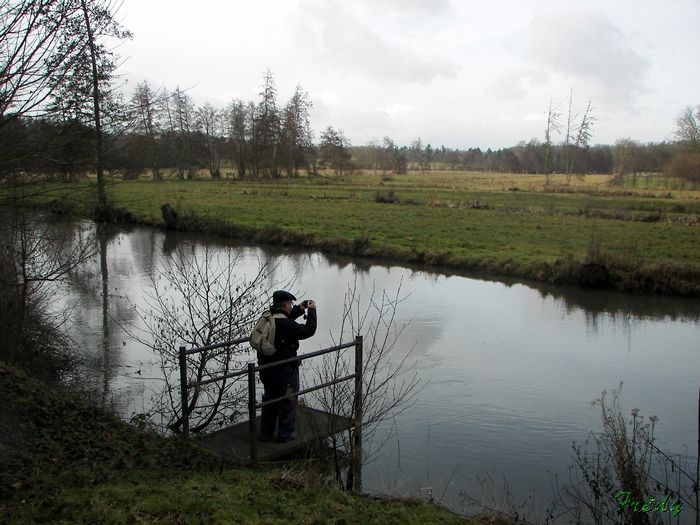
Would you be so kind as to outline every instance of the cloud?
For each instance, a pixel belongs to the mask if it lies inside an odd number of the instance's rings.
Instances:
[[[390,116],[395,117],[411,113],[415,110],[415,106],[410,106],[397,103],[391,105],[384,108],[376,108],[376,111],[384,112]]]
[[[409,14],[419,16],[423,16],[427,15],[434,16],[440,16],[449,12],[451,8],[449,0],[359,0],[359,2],[376,11],[391,10],[395,11],[402,15]]]
[[[516,100],[524,98],[527,93],[527,91],[523,85],[523,76],[515,71],[505,71],[491,84],[485,88],[486,92],[494,97],[498,100]]]
[[[606,103],[616,103],[629,100],[635,94],[646,90],[644,75],[649,67],[648,61],[629,46],[627,39],[611,22],[600,13],[588,11],[576,11],[572,12],[537,16],[532,20],[533,36],[530,48],[531,57],[557,73],[569,75],[590,85]]]
[[[525,98],[529,92],[528,88],[537,85],[545,84],[550,80],[548,74],[541,68],[528,68],[516,70],[506,70],[496,77],[495,80],[485,87],[485,92],[498,100],[520,100]]]
[[[422,56],[407,44],[391,43],[364,24],[354,15],[337,4],[322,5],[317,3],[308,13],[315,19],[299,35],[299,45],[305,47],[322,63],[333,68],[338,68],[360,73],[380,82],[414,82],[426,84],[437,78],[455,78],[460,68],[455,62],[443,58]]]

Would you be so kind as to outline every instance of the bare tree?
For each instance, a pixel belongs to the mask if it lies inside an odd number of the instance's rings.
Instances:
[[[5,125],[12,118],[24,116],[40,116],[46,114],[48,102],[63,79],[63,75],[57,75],[56,71],[67,72],[77,57],[70,52],[76,43],[66,40],[66,32],[69,22],[81,6],[71,1],[44,0],[24,1],[0,0],[0,117],[0,126]]]
[[[209,103],[207,103],[196,111],[196,124],[199,129],[204,135],[204,148],[206,164],[212,178],[217,179],[221,178],[221,163],[223,154],[224,138],[224,122],[222,114]]]
[[[98,204],[105,204],[103,129],[105,116],[114,116],[112,84],[118,58],[106,48],[109,40],[131,37],[112,17],[112,4],[106,2],[78,0],[0,0],[0,130],[18,131],[24,125],[31,129],[31,147],[22,150],[3,147],[0,164],[13,161],[12,154],[18,152],[23,160],[49,156],[57,151],[56,135],[77,133],[66,144],[72,147],[77,142],[88,142],[93,147],[90,165],[98,174]],[[78,229],[79,234],[72,234],[71,225],[38,223],[20,210],[14,210],[8,219],[3,219],[2,275],[0,284],[2,307],[2,350],[5,359],[14,360],[20,353],[31,354],[47,344],[36,337],[36,328],[47,320],[46,284],[60,281],[94,254],[94,246],[87,231]],[[15,188],[6,187],[5,203],[19,204],[29,197],[21,185]]]
[[[664,171],[667,176],[671,175],[681,180],[687,181],[694,185],[700,184],[700,154],[695,154],[683,151],[676,154]]]
[[[377,171],[379,167],[381,159],[381,146],[380,142],[376,139],[371,139],[366,145],[368,152],[368,160],[375,177],[377,175]]]
[[[90,124],[93,130],[94,167],[97,177],[98,206],[105,206],[107,202],[105,174],[105,130],[124,121],[126,116],[121,106],[120,95],[114,86],[119,58],[108,46],[115,40],[128,39],[132,37],[131,33],[121,27],[114,17],[115,8],[111,0],[88,1],[84,0],[73,0],[78,7],[68,21],[64,32],[72,59],[57,68],[52,65],[56,82],[60,82],[59,88],[53,95],[53,108],[61,114],[64,121],[73,119]]]
[[[382,144],[382,148],[381,167],[385,172],[390,170],[394,174],[402,174],[406,173],[406,159],[403,153],[393,141],[393,140],[388,137],[384,137]]]
[[[269,303],[271,298],[270,285],[266,277],[275,268],[261,261],[257,270],[250,278],[237,269],[239,258],[231,251],[217,250],[208,244],[200,245],[184,244],[165,260],[163,269],[152,277],[152,288],[148,293],[148,308],[136,308],[146,324],[146,334],[132,333],[136,339],[153,348],[163,375],[164,387],[153,410],[160,416],[167,427],[180,430],[182,410],[179,388],[178,350],[180,346],[195,348],[221,343],[249,336],[260,314]],[[188,408],[192,431],[196,432],[235,421],[240,414],[246,415],[247,383],[243,380],[224,380],[201,386],[199,381],[240,369],[250,359],[249,348],[225,347],[192,355],[187,359],[190,376],[196,384]]]
[[[693,106],[687,106],[676,118],[676,129],[673,134],[689,152],[693,153],[700,154],[700,104],[694,108]]]
[[[567,184],[570,184],[569,167],[569,157],[570,153],[571,137],[574,132],[572,129],[574,120],[576,119],[578,115],[573,113],[573,88],[571,88],[570,93],[567,116],[565,138],[563,143],[565,162],[565,169]]]
[[[131,119],[134,124],[134,131],[143,135],[145,146],[150,164],[153,180],[162,180],[163,178],[160,168],[160,153],[159,140],[162,126],[161,122],[160,113],[158,110],[160,96],[158,91],[154,91],[146,80],[138,84],[132,96],[131,103]]]
[[[170,148],[174,157],[178,176],[181,180],[193,178],[195,170],[192,160],[192,136],[194,129],[194,104],[190,96],[178,86],[171,94],[162,100],[162,109],[166,123],[167,135],[171,143]]]
[[[0,359],[11,362],[21,359],[20,351],[30,354],[36,351],[32,346],[32,333],[30,321],[38,316],[43,316],[45,322],[50,318],[49,299],[51,285],[64,279],[75,269],[96,254],[93,230],[66,222],[48,223],[31,217],[21,210],[6,216],[0,223],[3,241],[0,251],[0,310],[2,314],[0,322]]]
[[[272,72],[268,68],[264,75],[264,82],[260,95],[261,99],[256,108],[253,120],[252,145],[254,156],[254,169],[259,177],[278,178],[281,161],[280,149],[281,131],[281,118],[277,103],[277,92]]]
[[[625,176],[629,174],[633,175],[633,185],[636,185],[636,176],[641,146],[638,142],[629,138],[622,138],[616,140],[615,144],[612,151],[613,155],[613,183],[619,185],[624,185]]]
[[[246,103],[240,100],[234,100],[229,105],[226,112],[227,130],[228,137],[231,145],[233,157],[233,161],[240,179],[245,179],[248,172],[250,157],[249,153],[252,129],[252,121],[255,109],[252,102]]]
[[[565,157],[565,162],[566,184],[570,184],[577,155],[580,149],[586,147],[592,135],[592,128],[593,124],[596,119],[592,115],[592,103],[590,99],[582,117],[578,125],[573,122],[578,118],[578,114],[572,114],[573,96],[573,90],[571,90],[569,104],[564,145]]]
[[[559,118],[560,119],[559,106],[554,106],[551,96],[548,108],[546,112],[547,118],[547,122],[545,132],[545,139],[544,143],[545,155],[545,163],[544,167],[545,183],[547,185],[551,182],[550,165],[550,158],[552,146],[553,145],[552,138],[552,133],[558,133],[560,129]]]
[[[347,172],[350,168],[350,161],[351,157],[350,150],[351,145],[349,140],[345,136],[343,130],[335,130],[332,126],[328,126],[325,131],[321,134],[320,153],[322,163],[332,168],[335,176],[339,176]]]
[[[288,177],[297,176],[299,164],[308,165],[304,155],[312,145],[313,135],[310,126],[310,114],[313,104],[306,92],[298,84],[292,97],[283,110],[282,139],[285,161],[285,167]]]
[[[414,162],[418,166],[422,173],[426,168],[426,155],[420,136],[416,140],[412,141],[409,150],[411,154],[411,158],[409,160]]]
[[[415,397],[423,388],[416,373],[412,371],[413,365],[409,364],[410,352],[401,352],[401,356],[395,356],[394,351],[406,325],[399,326],[396,320],[397,307],[406,298],[401,296],[401,286],[392,297],[385,291],[378,293],[374,290],[371,296],[363,300],[358,293],[355,285],[345,293],[344,311],[337,345],[357,335],[363,335],[362,421],[361,428],[352,428],[341,434],[330,435],[329,439],[335,476],[340,485],[346,488],[353,487],[354,477],[361,474],[352,470],[353,461],[347,462],[343,460],[345,450],[351,455],[362,454],[362,463],[369,461],[391,436],[392,432],[385,433],[377,439],[376,431],[379,424],[411,407]],[[354,419],[354,390],[351,384],[344,382],[316,392],[316,399],[327,413],[338,414]],[[338,353],[326,355],[322,366],[316,369],[319,384],[350,374],[353,365],[347,357]],[[365,446],[361,451],[355,450],[357,432],[362,432],[362,439]]]
[[[114,99],[111,87],[118,58],[107,49],[106,42],[113,38],[130,38],[130,32],[122,30],[112,17],[112,5],[107,2],[86,2],[82,0],[0,0],[0,129],[10,126],[16,126],[19,119],[53,118],[65,123],[78,122],[91,127],[94,136],[90,142],[94,149],[92,167],[98,173],[98,198],[101,203],[105,202],[103,163],[102,129],[110,100]],[[31,141],[25,141],[25,148],[11,148],[4,136],[0,164],[9,165],[19,160],[19,171],[23,173],[21,159],[34,158],[47,158],[55,137],[50,137],[48,142],[41,140],[33,132]],[[19,134],[15,128],[10,135],[15,142]]]

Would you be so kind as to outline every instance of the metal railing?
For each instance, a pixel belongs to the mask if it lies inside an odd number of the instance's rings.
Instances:
[[[256,412],[262,407],[287,398],[286,396],[258,403],[256,399],[255,374],[262,370],[289,363],[303,361],[333,352],[339,352],[344,349],[355,346],[355,372],[351,374],[305,389],[293,394],[297,396],[302,395],[346,381],[354,379],[353,413],[354,439],[352,456],[355,461],[361,461],[362,422],[362,380],[363,340],[362,336],[357,336],[353,342],[346,343],[283,360],[259,366],[250,361],[245,368],[237,371],[199,381],[189,382],[187,375],[187,357],[194,354],[245,343],[249,341],[249,337],[242,338],[226,342],[188,350],[183,345],[179,349],[179,357],[181,392],[183,434],[185,438],[189,438],[189,413],[188,392],[190,388],[199,387],[215,382],[246,375],[248,376],[248,403],[250,450],[251,461],[257,461]],[[353,466],[355,474],[354,484],[359,482],[359,463]]]

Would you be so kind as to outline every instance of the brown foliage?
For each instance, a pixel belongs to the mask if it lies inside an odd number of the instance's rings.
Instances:
[[[700,154],[694,153],[687,153],[683,152],[675,156],[668,167],[670,175],[682,179],[695,183],[700,182]]]

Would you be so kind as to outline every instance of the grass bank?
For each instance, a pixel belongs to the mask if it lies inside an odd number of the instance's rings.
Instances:
[[[606,176],[591,176],[572,185],[552,184],[545,186],[541,176],[461,173],[415,173],[404,176],[374,177],[369,175],[341,178],[305,178],[268,182],[194,180],[138,181],[115,184],[110,191],[113,218],[183,230],[201,231],[263,243],[296,245],[327,252],[469,270],[494,275],[520,277],[549,283],[599,288],[638,293],[652,293],[700,297],[700,193],[692,189],[664,186],[662,180],[645,179],[645,188],[608,186]],[[167,203],[171,212],[165,216],[161,207]]]
[[[250,468],[195,447],[181,440],[164,438],[121,422],[75,395],[51,388],[15,369],[0,363],[0,502],[0,522],[5,524],[52,523],[99,523],[103,524],[162,523],[178,525],[217,524],[344,524],[359,523],[474,524],[478,523],[417,500],[381,499],[323,488],[310,472],[297,469]]]

